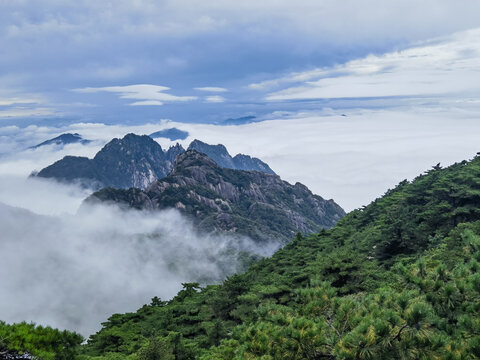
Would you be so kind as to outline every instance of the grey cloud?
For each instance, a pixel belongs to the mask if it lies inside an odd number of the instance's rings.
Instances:
[[[381,52],[429,38],[479,26],[478,14],[480,5],[477,1],[397,1],[381,2],[370,0],[360,2],[304,1],[296,6],[287,1],[245,1],[241,3],[230,1],[116,1],[114,6],[109,2],[88,1],[66,2],[37,0],[5,2],[0,3],[0,45],[3,50],[0,63],[4,74],[14,80],[8,87],[9,91],[21,93],[50,93],[50,103],[82,100],[64,89],[89,86],[100,87],[122,83],[159,82],[184,89],[210,82],[224,86],[242,79],[268,78],[267,73],[281,73],[288,69],[296,68],[300,71],[312,65],[330,65],[372,52]],[[136,105],[154,105],[140,101]]]
[[[123,99],[130,99],[141,100],[128,104],[133,106],[146,105],[163,105],[164,102],[182,102],[196,100],[197,96],[178,96],[167,93],[167,91],[171,88],[163,86],[147,84],[133,84],[135,85],[99,87],[91,87],[75,89],[73,91],[80,93],[86,93],[109,92],[119,94],[119,97]]]
[[[285,89],[268,94],[266,99],[273,101],[312,99],[355,98],[366,98],[396,96],[410,97],[451,95],[463,97],[466,93],[480,95],[480,87],[477,80],[478,64],[480,57],[480,29],[474,29],[434,40],[400,51],[391,52],[380,56],[372,55],[330,68],[323,68],[295,74],[250,85],[251,89],[265,89],[288,85]]]
[[[220,87],[206,86],[208,87],[195,87],[194,90],[198,90],[199,91],[217,93],[228,92],[228,89]]]
[[[220,236],[199,235],[188,221],[174,210],[154,213],[121,210],[111,206],[94,206],[82,205],[77,214],[63,213],[52,215],[38,215],[27,210],[0,204],[0,215],[2,267],[0,267],[0,319],[8,322],[31,321],[46,325],[78,331],[87,336],[100,327],[100,323],[113,313],[133,311],[150,300],[154,295],[168,300],[180,290],[182,282],[199,281],[217,281],[239,269],[240,264],[227,248],[259,252],[264,255],[275,251],[275,245],[260,247],[247,239],[233,239]],[[9,187],[11,192],[28,191],[31,196],[29,207],[36,207],[35,203],[59,200],[52,185],[48,192],[36,182],[28,182],[28,188],[17,185]],[[63,194],[63,203],[78,201],[77,195]],[[0,199],[4,201],[4,194],[0,194]],[[1,178],[0,182],[4,184],[6,179]],[[57,187],[56,191],[66,191]]]

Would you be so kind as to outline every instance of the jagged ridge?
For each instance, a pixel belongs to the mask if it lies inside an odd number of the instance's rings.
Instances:
[[[109,201],[140,209],[153,210],[174,207],[191,216],[202,231],[226,231],[247,236],[259,240],[272,240],[287,242],[296,232],[309,233],[333,226],[345,213],[333,200],[326,200],[314,194],[305,186],[299,183],[293,185],[281,180],[279,176],[256,171],[244,171],[222,168],[204,154],[190,150],[177,157],[174,168],[170,175],[153,183],[143,191],[139,189],[104,189],[93,194],[87,201]]]
[[[115,138],[104,146],[93,159],[82,157],[68,156],[41,170],[36,176],[56,179],[69,182],[77,181],[98,188],[105,187],[128,188],[133,186],[143,188],[158,178],[166,176],[173,168],[172,155],[179,152],[178,147],[172,147],[165,153],[159,144],[146,135],[141,136],[133,134],[127,134],[124,138],[120,139]]]
[[[155,180],[164,177],[169,174],[172,169],[176,157],[186,151],[181,145],[177,144],[164,151],[159,144],[148,136],[144,135],[127,134],[124,138],[120,139],[115,138],[104,146],[92,160],[85,157],[68,156],[41,170],[36,176],[55,179],[67,182],[77,182],[98,189],[105,187],[124,188],[136,187],[144,189]],[[199,151],[203,152],[214,159],[220,166],[230,168],[238,168],[244,170],[255,170],[273,173],[269,166],[258,159],[245,155],[238,155],[232,158],[224,146],[220,145],[211,146],[196,139],[190,146],[201,148]]]
[[[247,155],[238,154],[234,157],[231,156],[225,146],[221,144],[215,145],[210,145],[196,139],[189,145],[188,150],[194,150],[206,154],[220,166],[225,168],[243,170],[255,170],[273,174],[275,174],[269,166],[258,158],[253,158]]]

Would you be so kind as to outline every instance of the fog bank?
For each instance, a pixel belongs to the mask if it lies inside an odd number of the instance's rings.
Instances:
[[[238,270],[241,265],[236,252],[230,248],[271,255],[276,246],[258,248],[250,239],[234,240],[224,236],[197,235],[191,223],[175,210],[151,213],[131,210],[125,211],[113,206],[99,205],[83,205],[77,213],[70,212],[82,191],[74,192],[72,187],[29,180],[10,184],[10,199],[6,192],[0,192],[0,201],[9,200],[10,206],[0,203],[0,216],[2,265],[0,269],[0,319],[8,322],[31,321],[41,324],[78,331],[86,336],[98,330],[101,323],[114,313],[132,311],[146,303],[154,296],[169,300],[180,290],[182,282],[201,281],[210,282],[220,280]],[[48,200],[51,195],[52,210],[50,215],[41,215],[11,205],[28,204],[26,199],[30,195],[30,208],[48,208]],[[20,195],[14,202],[15,194],[21,194],[23,186],[29,186],[23,199]],[[0,184],[4,184],[9,180],[3,177]],[[52,191],[56,186],[57,194]]]

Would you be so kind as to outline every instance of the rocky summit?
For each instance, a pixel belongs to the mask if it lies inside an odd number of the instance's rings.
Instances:
[[[124,138],[120,139],[115,138],[104,146],[92,160],[84,157],[67,156],[40,171],[36,176],[48,178],[54,178],[61,181],[77,182],[97,188],[108,187],[124,188],[135,187],[144,188],[149,184],[159,178],[166,176],[172,170],[171,153],[163,151],[160,145],[148,136],[144,135],[127,134]],[[177,152],[178,148],[171,148],[171,151]]]
[[[215,145],[210,145],[196,139],[189,145],[188,150],[194,150],[206,154],[220,166],[225,168],[243,170],[255,170],[273,174],[275,174],[273,170],[264,162],[257,158],[253,158],[247,155],[238,154],[234,157],[231,156],[225,146],[221,144]]]
[[[152,183],[144,190],[132,188],[127,190],[108,188],[98,191],[87,199],[88,203],[103,202],[111,202],[138,209],[154,210],[174,207],[191,217],[201,231],[212,232],[228,232],[249,237],[258,241],[275,240],[286,244],[297,232],[310,233],[332,227],[346,212],[332,200],[326,200],[314,194],[305,186],[299,183],[292,185],[282,180],[279,176],[258,171],[246,171],[223,168],[207,156],[196,151],[189,150],[177,157],[173,171],[166,177]]]
[[[50,178],[65,182],[76,182],[98,190],[104,187],[123,188],[127,189],[131,187],[143,189],[156,180],[167,176],[173,168],[176,157],[186,151],[179,143],[164,151],[160,145],[149,136],[143,135],[127,134],[123,139],[116,138],[107,143],[96,155],[93,159],[84,157],[68,156],[41,170],[36,176]],[[240,154],[232,158],[223,145],[210,145],[197,140],[191,143],[190,147],[211,157],[219,166],[223,167],[246,170],[256,170],[269,173],[273,173],[269,166],[260,160],[249,156]]]

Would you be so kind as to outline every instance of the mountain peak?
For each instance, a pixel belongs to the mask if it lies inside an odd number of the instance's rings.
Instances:
[[[220,166],[225,168],[250,171],[253,170],[274,174],[276,173],[265,163],[259,159],[242,154],[238,154],[234,157],[231,156],[224,145],[220,144],[216,145],[210,145],[196,139],[188,146],[188,150],[194,150],[206,154]]]
[[[52,144],[64,146],[65,145],[75,143],[87,144],[88,143],[92,141],[90,140],[83,139],[81,135],[77,133],[65,133],[53,138],[45,141],[41,143],[31,147],[33,149],[37,149],[36,148],[48,145],[54,145]]]
[[[286,242],[298,232],[309,233],[333,226],[345,213],[337,204],[330,200],[326,200],[314,194],[307,188],[298,184],[292,185],[280,179],[278,175],[255,171],[245,171],[221,167],[207,155],[193,150],[188,150],[177,157],[172,172],[167,176],[152,183],[143,191],[136,189],[122,190],[104,189],[92,195],[88,201],[101,201],[114,202],[139,209],[153,210],[171,208],[176,208],[190,216],[200,229],[208,233],[222,231],[250,237],[257,240]]]
[[[217,152],[219,155],[223,155],[230,156],[227,149],[226,148],[223,144],[211,145],[201,141],[197,139],[194,139],[187,149],[192,150],[196,150],[200,152],[203,152],[200,150],[205,150],[210,152],[213,151]]]
[[[183,149],[182,145],[177,142],[175,145],[169,147],[169,150],[173,148],[179,148]]]
[[[168,129],[164,129],[150,134],[149,136],[153,138],[167,138],[171,140],[171,141],[178,140],[185,140],[189,135],[190,134],[186,131],[181,130],[176,128],[170,128]]]
[[[185,150],[181,144],[177,143],[174,146],[170,146],[168,150],[165,152],[165,156],[171,167],[172,166],[173,168],[173,165],[177,156],[185,152]]]
[[[78,181],[94,188],[104,187],[125,188],[135,187],[144,189],[157,179],[167,176],[174,167],[175,159],[186,151],[179,143],[165,151],[157,142],[147,135],[138,135],[130,133],[121,138],[115,138],[110,141],[97,153],[93,159],[67,157],[41,170],[37,176],[57,179],[61,181]],[[194,140],[189,147],[189,152],[179,159],[180,168],[185,167],[193,164],[212,167],[218,167],[243,170],[255,170],[273,174],[272,170],[260,160],[246,155],[238,155],[232,158],[224,145],[210,145],[198,140]]]
[[[110,141],[107,145],[110,144],[110,146],[117,145],[117,144],[122,145],[130,146],[138,144],[141,145],[157,146],[161,148],[160,144],[159,144],[154,140],[150,137],[146,135],[139,135],[132,133],[128,133],[122,138],[115,138]]]
[[[232,158],[228,152],[225,146],[221,144],[214,145],[210,145],[203,142],[199,140],[195,139],[188,148],[188,150],[195,150],[199,152],[203,153],[209,156],[213,160],[221,167],[227,168],[234,169],[236,168]]]
[[[104,146],[106,147],[110,147],[120,145],[146,144],[152,145],[155,146],[157,145],[161,147],[157,142],[148,136],[146,135],[139,135],[132,133],[128,133],[122,138],[114,138]]]
[[[183,153],[177,156],[174,165],[174,170],[179,169],[187,168],[195,166],[206,166],[215,168],[219,168],[218,164],[205,154],[199,152],[195,150],[188,150]]]
[[[78,181],[84,184],[95,188],[104,187],[126,188],[133,187],[144,188],[157,179],[166,176],[173,166],[166,160],[165,155],[160,145],[148,136],[130,133],[121,138],[115,138],[110,141],[91,159],[67,156],[42,170],[36,175],[40,177],[55,178],[62,181]]]
[[[236,169],[243,170],[249,170],[254,169],[258,171],[265,172],[265,173],[276,174],[269,166],[269,165],[257,158],[252,157],[248,155],[241,154],[237,154],[233,159]]]
[[[115,138],[104,146],[100,152],[96,154],[95,159],[107,161],[113,157],[124,156],[132,160],[137,160],[135,158],[148,157],[153,161],[163,161],[165,156],[160,144],[159,144],[147,135],[138,135],[130,133],[121,138]]]

